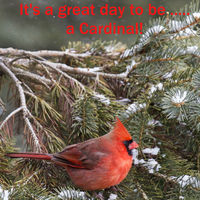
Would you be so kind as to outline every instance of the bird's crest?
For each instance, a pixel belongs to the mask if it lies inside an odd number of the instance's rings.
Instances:
[[[112,131],[110,133],[111,135],[119,137],[120,139],[125,141],[126,140],[131,140],[132,138],[128,131],[127,130],[119,119],[120,118],[116,118],[116,122],[114,127]]]

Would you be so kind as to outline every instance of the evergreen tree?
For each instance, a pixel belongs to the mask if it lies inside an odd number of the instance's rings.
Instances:
[[[168,14],[149,23],[143,33],[131,47],[127,47],[121,43],[97,41],[90,44],[79,42],[70,43],[63,51],[26,51],[9,48],[0,50],[0,121],[0,191],[2,199],[7,195],[11,199],[89,199],[94,195],[88,192],[83,193],[73,186],[68,177],[62,169],[46,162],[25,159],[11,160],[4,156],[7,152],[22,150],[53,153],[62,150],[66,145],[75,143],[106,134],[111,128],[116,116],[119,117],[140,146],[138,150],[134,150],[134,164],[128,176],[119,186],[120,190],[116,193],[118,199],[155,199],[191,199],[196,200],[200,199],[200,51],[200,12],[199,1],[195,1],[179,12],[191,13],[189,16],[172,16]],[[103,192],[104,197],[108,198],[114,192],[108,189]]]

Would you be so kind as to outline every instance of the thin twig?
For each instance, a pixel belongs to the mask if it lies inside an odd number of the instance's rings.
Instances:
[[[18,108],[11,112],[3,121],[0,126],[0,131],[2,128],[9,119],[14,115],[24,109],[23,108],[22,106]]]
[[[13,67],[12,69],[17,75],[24,76],[30,78],[34,80],[36,80],[41,83],[46,87],[49,89],[50,89],[48,85],[51,85],[52,84],[51,80],[46,78],[43,76],[41,76],[37,74],[35,74],[31,72],[18,68]]]
[[[1,98],[0,99],[0,105],[2,110],[5,111],[6,111],[5,104]]]
[[[73,81],[74,82],[78,85],[79,85],[82,90],[85,91],[85,86],[77,80],[74,78],[70,76],[64,72],[55,65],[57,64],[47,61],[39,61],[34,59],[37,63],[42,65],[42,66],[44,65],[49,67],[53,69],[57,72],[64,76],[66,78]]]
[[[166,175],[156,172],[157,173],[153,173],[153,175],[154,175],[165,180],[166,182],[170,182],[174,184],[178,184],[178,182],[174,179],[170,177],[169,177]]]
[[[144,200],[149,200],[148,196],[146,194],[139,183],[140,182],[136,182],[136,185],[140,193],[141,193]]]

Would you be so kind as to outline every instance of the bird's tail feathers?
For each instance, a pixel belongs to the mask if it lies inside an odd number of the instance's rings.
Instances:
[[[9,153],[5,155],[11,158],[24,158],[37,159],[46,160],[50,160],[52,159],[52,155],[51,154],[35,153]]]

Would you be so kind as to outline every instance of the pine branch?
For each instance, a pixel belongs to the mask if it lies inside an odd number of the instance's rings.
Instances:
[[[123,74],[112,74],[100,72],[93,72],[93,70],[91,69],[83,70],[83,68],[74,68],[69,66],[65,64],[52,62],[48,61],[47,60],[43,58],[42,61],[38,59],[37,60],[35,59],[36,62],[42,65],[42,64],[48,66],[57,71],[59,71],[59,73],[63,73],[65,77],[72,79],[76,82],[72,77],[70,77],[66,74],[63,72],[67,72],[69,73],[83,75],[91,77],[103,76],[103,77],[107,78],[118,79],[116,78],[123,79],[127,77],[127,74],[121,73]],[[20,51],[16,49],[0,49],[0,54],[4,55],[9,54],[15,56],[21,56],[24,60],[24,55],[31,57],[36,57],[45,56],[42,54],[40,54],[40,50],[37,54],[37,52],[33,52],[21,50]],[[14,63],[19,63],[16,61],[11,61]],[[62,53],[61,51],[61,55],[66,55]],[[22,64],[20,61],[19,64]],[[52,54],[55,55],[55,53]],[[82,88],[84,87],[82,86],[81,86]],[[75,53],[74,55],[76,55]],[[26,64],[25,62],[24,64]]]
[[[23,117],[26,124],[30,132],[34,142],[36,149],[36,151],[40,152],[41,150],[41,146],[36,133],[35,132],[31,124],[29,119],[28,118],[28,109],[26,104],[26,100],[23,88],[22,89],[21,82],[19,80],[12,71],[8,68],[6,63],[3,62],[3,60],[0,60],[0,66],[3,71],[7,74],[8,74],[15,84],[18,90],[20,99],[21,107],[21,108],[23,111]]]
[[[5,132],[11,131],[17,122],[13,116],[22,111],[23,122],[32,127],[41,145],[42,151],[57,152],[67,145],[103,135],[110,130],[116,116],[120,117],[133,138],[141,144],[139,151],[134,152],[133,167],[128,176],[120,186],[125,189],[117,194],[120,199],[178,199],[183,197],[187,199],[199,199],[199,189],[198,185],[199,177],[200,112],[199,99],[200,95],[199,88],[200,84],[199,15],[199,5],[197,1],[186,7],[185,12],[193,13],[189,16],[179,16],[175,19],[168,15],[161,19],[157,19],[150,23],[132,47],[125,50],[124,45],[117,45],[112,42],[97,41],[90,44],[75,42],[63,51],[29,51],[13,49],[0,49],[1,58],[0,63],[0,69],[3,74],[0,78],[2,90],[7,87],[3,84],[11,84],[5,77],[9,76],[13,87],[6,92],[8,98],[3,98],[6,109],[10,104],[9,99],[14,100],[19,96],[20,105],[5,116],[0,126],[4,132],[1,133],[0,138],[6,138]],[[8,166],[14,166],[13,171],[17,180],[19,180],[18,185],[14,184],[12,175],[5,176],[1,174],[2,165],[0,168],[0,181],[14,190],[11,197],[20,199],[24,196],[28,198],[32,197],[46,199],[52,195],[60,195],[59,191],[69,190],[73,196],[73,189],[68,179],[67,174],[50,164],[43,162],[23,159]],[[28,149],[35,147],[34,139],[31,132],[30,136],[26,134],[26,142]],[[109,198],[111,190],[106,190],[102,195]],[[2,153],[0,159],[7,166],[8,161],[3,158]],[[32,196],[34,190],[38,192]],[[11,180],[9,185],[6,179]],[[30,125],[25,119],[29,119]],[[26,112],[24,117],[24,108]],[[6,151],[0,148],[2,152]]]
[[[145,200],[149,200],[148,196],[146,194],[139,183],[137,182],[136,181],[136,185],[139,191],[142,195],[142,198]]]

